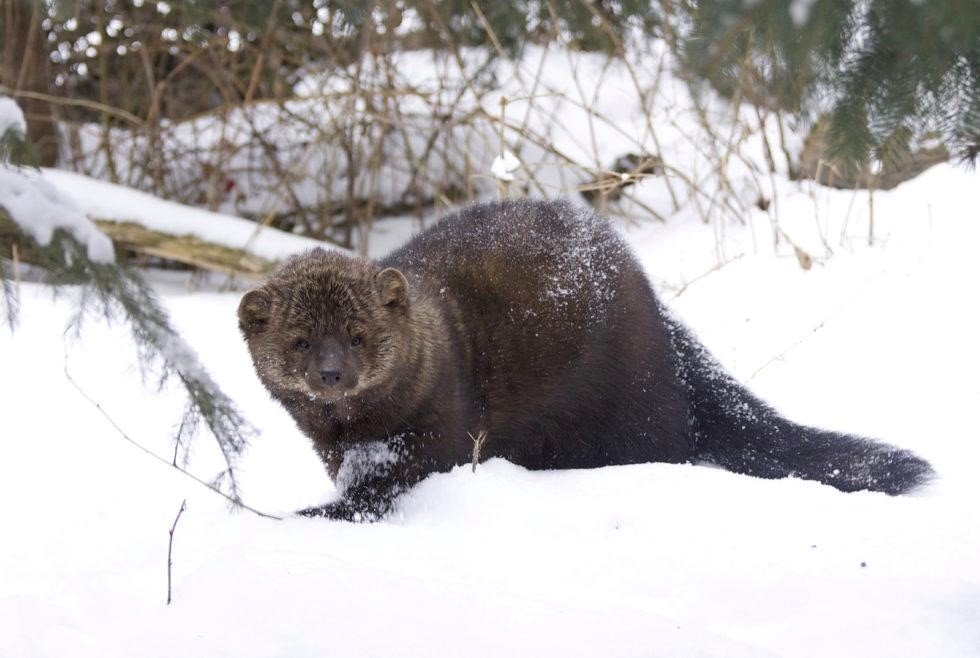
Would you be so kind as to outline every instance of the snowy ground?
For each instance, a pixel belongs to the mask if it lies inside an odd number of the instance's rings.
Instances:
[[[143,381],[125,329],[89,322],[78,339],[67,328],[73,291],[56,299],[36,284],[22,284],[22,322],[16,333],[0,330],[3,458],[0,462],[3,539],[0,543],[0,656],[534,656],[980,656],[980,419],[980,311],[976,302],[978,175],[941,166],[894,191],[875,195],[876,246],[866,247],[868,194],[820,191],[815,214],[808,188],[785,187],[784,229],[815,252],[814,226],[831,236],[835,256],[805,272],[792,256],[772,256],[762,216],[727,237],[743,243],[745,254],[714,272],[715,230],[692,220],[630,228],[628,236],[663,296],[739,378],[795,420],[883,438],[928,457],[940,474],[935,483],[911,495],[847,494],[808,481],[764,481],[701,466],[656,464],[561,472],[529,472],[499,460],[430,478],[405,499],[398,517],[369,526],[298,518],[276,521],[228,511],[222,499],[130,446],[70,384],[64,370],[133,438],[167,458],[181,400],[176,388]],[[258,384],[236,329],[237,293],[190,289],[182,279],[157,275],[157,286],[177,324],[259,431],[241,464],[245,501],[266,512],[287,512],[329,497],[331,486],[304,438]],[[208,436],[200,436],[190,468],[206,478],[221,465]],[[183,499],[188,506],[174,534],[173,605],[165,606],[168,530]],[[848,238],[840,244],[837,224],[850,212]]]

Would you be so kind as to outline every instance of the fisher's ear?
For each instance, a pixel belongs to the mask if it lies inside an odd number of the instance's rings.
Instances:
[[[256,289],[248,292],[242,299],[238,308],[239,326],[243,334],[247,337],[263,332],[269,320],[271,312],[271,301],[268,293],[262,289]]]
[[[408,299],[408,283],[404,275],[398,270],[394,268],[386,268],[378,273],[375,277],[376,288],[382,305],[391,307],[407,305]]]

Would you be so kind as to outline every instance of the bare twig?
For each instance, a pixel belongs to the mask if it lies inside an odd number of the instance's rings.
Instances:
[[[505,128],[506,122],[506,110],[508,102],[506,95],[501,95],[499,102],[500,110],[499,133],[499,156],[503,161],[506,156]],[[498,198],[505,199],[509,196],[509,182],[502,176],[497,178],[498,186]]]
[[[718,271],[727,265],[736,261],[743,257],[745,254],[738,254],[729,260],[717,263],[709,269],[699,274],[676,289],[673,296],[670,300],[671,302],[681,296],[689,287],[701,280]]]
[[[467,432],[467,433],[473,442],[472,459],[472,472],[475,473],[480,459],[480,454],[483,446],[488,436],[487,430],[480,430],[474,438],[472,433]]]
[[[634,213],[661,219],[687,205],[714,227],[716,238],[724,243],[726,227],[747,215],[746,180],[762,193],[765,169],[780,169],[778,145],[764,134],[774,112],[755,105],[759,126],[748,127],[739,109],[744,79],[720,122],[713,103],[694,107],[694,123],[676,101],[677,64],[682,54],[675,33],[679,21],[668,0],[662,0],[664,40],[646,45],[625,31],[595,1],[578,0],[571,9],[585,11],[610,41],[612,55],[595,69],[573,55],[574,44],[561,27],[566,6],[551,0],[541,4],[551,15],[549,34],[536,33],[534,41],[541,55],[514,57],[492,26],[484,0],[463,3],[488,40],[482,55],[460,43],[438,3],[427,0],[417,8],[441,37],[443,47],[432,50],[434,77],[405,66],[405,57],[421,55],[392,31],[376,31],[378,16],[369,16],[362,32],[348,41],[328,35],[310,45],[334,64],[318,93],[300,92],[284,81],[283,72],[297,65],[314,80],[307,63],[297,60],[289,29],[280,29],[283,2],[274,0],[267,22],[242,45],[251,56],[230,55],[226,34],[204,42],[164,44],[176,66],[153,70],[158,45],[142,47],[132,65],[144,64],[147,103],[122,104],[120,108],[52,96],[45,99],[97,110],[114,121],[104,125],[100,150],[98,125],[80,123],[88,113],[66,111],[70,135],[66,158],[84,173],[104,176],[117,166],[119,179],[164,197],[214,209],[230,206],[256,220],[256,232],[270,223],[320,239],[357,243],[364,250],[374,219],[395,206],[408,207],[422,223],[425,210],[488,194],[567,194],[591,187],[597,202],[618,200],[610,212],[629,218]],[[587,183],[602,179],[611,138],[646,158],[676,159],[676,133],[690,145],[695,158],[664,163],[657,184],[666,188],[663,202],[644,203],[646,188],[620,194],[619,187]],[[486,174],[487,160],[509,147],[521,159],[521,181],[510,186]],[[187,76],[199,80],[210,101],[175,115],[171,99]],[[622,77],[633,85],[628,101],[636,106],[636,126],[605,101],[611,83]],[[563,51],[567,49],[570,89],[552,74],[552,66]],[[761,132],[766,160],[757,166],[745,153]],[[574,130],[583,122],[566,120],[570,107],[588,124],[588,132]],[[488,73],[503,60],[506,82]],[[102,99],[121,104],[116,91]],[[740,74],[759,76],[746,66]],[[769,216],[776,224],[776,201]],[[782,142],[782,120],[775,115]]]
[[[72,377],[68,369],[68,360],[66,354],[64,370],[65,375],[69,382],[84,399],[97,409],[102,416],[108,421],[121,437],[151,457],[169,467],[174,469],[225,499],[237,508],[245,509],[261,517],[276,520],[283,520],[280,517],[262,512],[246,504],[239,498],[230,496],[216,487],[164,458],[144,446],[129,436],[102,407],[99,403],[86,393]]]
[[[76,106],[94,110],[120,118],[133,125],[139,127],[143,125],[143,120],[131,113],[121,109],[90,100],[78,98],[65,98],[44,93],[25,90],[12,90],[0,86],[0,93],[13,97],[37,100],[59,105]]]
[[[874,242],[874,195],[875,191],[873,183],[869,188],[868,206],[869,210],[868,242],[868,246],[873,246]]]
[[[167,565],[167,606],[172,602],[172,588],[171,586],[172,578],[171,574],[172,570],[172,554],[173,538],[176,527],[179,520],[186,507],[186,498],[182,502],[173,524],[169,530],[168,552]]]
[[[869,278],[863,283],[842,303],[832,312],[813,327],[811,330],[777,354],[773,356],[756,369],[747,379],[746,382],[750,382],[773,363],[784,358],[790,352],[822,329],[828,322],[834,318],[856,298],[874,281],[886,271],[882,270]]]

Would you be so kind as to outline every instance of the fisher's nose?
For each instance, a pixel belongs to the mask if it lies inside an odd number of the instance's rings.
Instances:
[[[350,364],[346,363],[345,354],[338,341],[329,338],[314,343],[314,347],[307,358],[305,370],[305,379],[312,390],[323,390],[333,388],[345,382],[345,372]]]
[[[322,384],[328,387],[331,387],[341,382],[342,374],[340,370],[336,369],[325,369],[319,371],[319,376]]]

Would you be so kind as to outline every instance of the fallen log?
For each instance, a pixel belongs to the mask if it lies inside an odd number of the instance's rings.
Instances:
[[[172,261],[200,269],[251,278],[262,278],[276,266],[275,262],[238,249],[206,241],[192,235],[174,235],[151,229],[137,223],[97,219],[95,223],[111,239],[118,249]]]
[[[112,241],[118,253],[131,253],[153,257],[199,269],[252,279],[261,279],[276,266],[276,262],[241,250],[207,241],[192,235],[175,235],[151,229],[135,222],[96,219],[95,223]],[[0,244],[17,244],[19,248],[19,259],[28,263],[33,262],[32,240],[25,240],[19,229],[4,212],[0,209]],[[0,257],[11,258],[11,253],[0,253]]]

